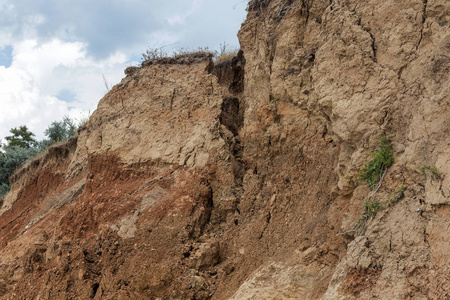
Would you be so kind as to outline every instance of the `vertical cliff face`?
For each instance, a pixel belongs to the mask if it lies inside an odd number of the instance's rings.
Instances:
[[[0,211],[0,296],[5,299],[342,299],[445,299],[449,297],[450,210],[449,95],[450,5],[445,0],[325,1],[251,0],[248,17],[239,33],[242,50],[235,59],[215,66],[206,52],[144,62],[142,66],[125,69],[126,77],[103,98],[84,129],[65,144],[55,146],[15,173],[13,186]],[[395,161],[372,191],[364,182],[356,186],[358,172],[377,150],[381,136],[390,140]],[[385,207],[368,216],[365,206],[369,202]]]
[[[282,188],[275,198],[283,198],[293,186],[305,186],[306,190],[295,192],[295,202],[301,207],[296,218],[307,218],[315,213],[316,231],[324,231],[325,239],[312,235],[311,245],[298,240],[310,240],[311,227],[306,220],[295,226],[290,218],[288,222],[297,230],[297,257],[289,265],[265,262],[241,287],[234,298],[246,299],[267,290],[267,299],[279,293],[280,286],[285,285],[284,291],[298,290],[284,297],[342,299],[379,297],[392,299],[429,297],[437,300],[449,296],[448,268],[441,263],[448,260],[449,184],[448,150],[449,94],[448,61],[449,31],[449,4],[444,1],[262,1],[250,1],[249,15],[239,34],[246,60],[245,85],[246,112],[244,132],[246,138],[244,158],[255,158],[272,173],[280,173],[308,162],[304,177],[296,177],[296,171],[288,171],[288,189],[276,175],[269,182]],[[355,187],[350,181],[370,157],[367,153],[376,149],[382,135],[393,142],[395,161],[375,193],[364,186]],[[404,199],[378,213],[368,224],[365,234],[352,230],[364,212],[365,201],[380,202],[384,207],[402,186],[406,187]],[[318,267],[309,272],[313,265],[303,260],[316,250],[327,262],[320,261]],[[314,193],[315,188],[319,191],[311,202],[302,193]],[[330,254],[340,261],[336,271],[331,271],[334,267]],[[305,154],[301,160],[286,157],[295,153]],[[280,157],[288,166],[272,165]],[[319,176],[315,176],[321,161],[325,167]],[[432,167],[439,175],[423,170]],[[334,274],[330,283],[326,279],[330,272]],[[314,275],[323,279],[322,287]],[[331,227],[334,234],[325,235]],[[315,285],[318,293],[311,294]],[[332,237],[341,232],[340,238]],[[347,249],[340,248],[343,243]]]

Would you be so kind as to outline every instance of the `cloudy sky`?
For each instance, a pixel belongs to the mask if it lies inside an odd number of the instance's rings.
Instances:
[[[163,47],[169,54],[179,48],[195,49],[201,46],[214,50],[219,50],[221,44],[226,43],[229,48],[238,48],[237,32],[246,15],[245,9],[248,0],[173,0],[167,1],[140,0],[0,0],[0,140],[9,134],[9,129],[25,124],[40,139],[44,138],[44,131],[52,121],[61,120],[66,114],[77,121],[93,111],[106,91],[104,77],[110,85],[118,83],[124,76],[123,71],[127,66],[139,64],[141,53],[147,49]]]

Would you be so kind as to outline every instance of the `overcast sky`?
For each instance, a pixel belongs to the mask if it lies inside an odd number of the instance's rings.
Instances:
[[[40,139],[44,138],[44,131],[52,121],[60,120],[66,115],[78,120],[95,110],[99,101],[106,91],[103,76],[110,85],[117,84],[124,76],[123,70],[128,66],[140,62],[141,53],[150,47],[154,48],[163,47],[169,54],[179,48],[195,49],[201,46],[217,51],[224,42],[231,48],[239,48],[236,35],[246,15],[247,0],[172,0],[168,1],[140,0],[0,0],[0,140],[8,135],[11,128],[25,124]]]

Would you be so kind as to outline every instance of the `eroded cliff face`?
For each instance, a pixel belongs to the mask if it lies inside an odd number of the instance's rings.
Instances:
[[[450,3],[444,0],[372,1],[302,1],[254,0],[249,2],[249,14],[239,33],[242,51],[231,61],[214,66],[209,54],[197,53],[175,58],[149,61],[124,71],[128,75],[102,99],[85,128],[65,144],[53,147],[13,175],[14,184],[0,211],[0,296],[5,299],[420,299],[445,299],[450,297],[450,200],[449,133]],[[363,184],[357,187],[351,182],[383,135],[393,143],[394,165],[388,169],[375,192]],[[385,208],[355,230],[368,200],[380,202]],[[387,207],[391,199],[400,188],[405,186],[404,197]]]
[[[305,161],[332,156],[319,180],[335,173],[336,179],[306,185],[308,192],[318,186],[321,193],[316,195],[315,202],[305,202],[305,197],[296,191],[296,198],[306,215],[310,215],[311,208],[322,216],[314,218],[320,225],[316,230],[326,231],[333,225],[333,235],[341,233],[341,241],[330,236],[322,240],[315,237],[310,245],[298,243],[299,258],[280,268],[277,263],[265,262],[240,288],[234,299],[250,299],[267,291],[266,299],[280,293],[280,286],[295,277],[282,291],[300,290],[282,297],[300,299],[316,298],[333,299],[367,299],[375,297],[385,299],[423,298],[442,299],[450,297],[449,267],[444,263],[449,261],[449,152],[449,58],[449,21],[450,3],[446,1],[250,1],[249,15],[239,34],[246,60],[245,85],[246,112],[244,134],[251,145],[267,143],[269,151],[257,151],[260,158],[277,149],[290,149],[275,157],[281,157],[290,151],[320,145]],[[370,156],[366,153],[375,150],[382,135],[387,137],[393,142],[395,163],[387,172],[378,190],[374,193],[364,186],[356,187],[349,181]],[[386,207],[391,196],[402,186],[406,187],[405,198],[392,206],[380,211],[362,236],[352,230],[364,211],[365,201],[378,201]],[[330,282],[324,280],[323,287],[325,293],[311,294],[310,278],[317,286],[319,281],[314,276],[325,278],[336,265],[323,262],[318,266],[300,261],[302,256],[315,252],[333,254],[339,262]],[[307,175],[299,180],[291,172],[289,188],[317,179],[312,174],[319,166],[307,166]],[[309,239],[307,228],[305,223],[298,225],[298,239]],[[440,175],[421,174],[420,169],[424,166],[436,167]],[[264,128],[259,122],[261,116],[274,116]],[[252,146],[244,148],[244,158],[252,156]],[[286,136],[283,131],[294,127],[298,132]],[[328,202],[326,207],[319,206],[326,198]],[[293,137],[298,139],[294,144],[288,144]],[[290,161],[292,165],[301,165],[299,161]],[[312,276],[305,270],[313,267]],[[311,129],[316,135],[304,133]],[[281,184],[272,178],[271,183]],[[283,188],[281,196],[289,189]]]
[[[224,87],[218,85],[218,78],[211,74],[213,65],[209,54],[197,53],[172,59],[146,62],[142,68],[127,69],[128,76],[103,99],[85,127],[67,143],[53,147],[15,175],[12,191],[5,200],[2,217],[1,252],[2,272],[1,292],[4,299],[118,299],[135,298],[142,299],[171,298],[175,299],[208,298],[213,291],[215,278],[211,275],[221,258],[218,243],[209,239],[212,224],[222,224],[234,211],[234,197],[239,171],[237,159],[239,147],[235,125],[239,123],[239,100]]]

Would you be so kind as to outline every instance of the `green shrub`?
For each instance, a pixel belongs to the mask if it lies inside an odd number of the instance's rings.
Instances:
[[[51,144],[66,140],[72,136],[75,135],[77,127],[73,121],[67,116],[65,116],[62,121],[56,121],[52,122],[50,126],[46,129],[44,133],[49,139],[49,141],[42,141],[42,143],[46,145],[50,143]]]
[[[372,157],[371,161],[365,163],[364,167],[360,170],[356,176],[357,180],[357,185],[362,181],[366,181],[370,189],[374,190],[378,184],[381,180],[383,175],[388,168],[393,165],[394,161],[394,157],[391,152],[393,145],[388,141],[386,137],[382,137],[380,141],[380,148],[377,152],[369,153]]]

